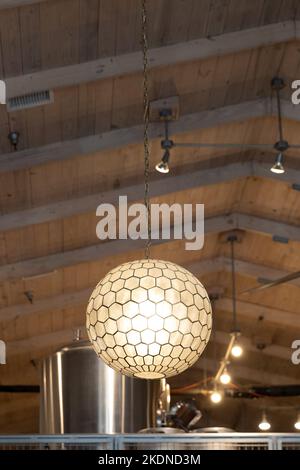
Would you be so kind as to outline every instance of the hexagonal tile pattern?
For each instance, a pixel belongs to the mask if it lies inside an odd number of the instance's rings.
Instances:
[[[205,289],[195,276],[180,266],[170,262],[150,259],[129,262],[114,268],[98,283],[89,300],[86,325],[89,338],[98,356],[108,365],[126,375],[148,379],[155,379],[177,375],[193,365],[202,353],[209,339],[212,326],[212,316],[211,305]]]

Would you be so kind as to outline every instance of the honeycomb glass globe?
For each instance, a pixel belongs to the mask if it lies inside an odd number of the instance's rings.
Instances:
[[[109,272],[98,284],[89,299],[86,323],[88,335],[95,351],[103,361],[114,369],[128,376],[149,379],[157,379],[177,375],[193,365],[203,352],[209,339],[212,326],[212,318],[211,305],[206,290],[196,277],[185,269],[171,262],[149,259],[145,259],[122,264]]]

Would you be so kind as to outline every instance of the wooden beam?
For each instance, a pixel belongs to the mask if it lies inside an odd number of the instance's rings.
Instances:
[[[23,150],[0,155],[0,173],[25,169],[55,161],[60,161],[112,149],[134,144],[140,144],[143,140],[143,126],[139,125],[128,128],[116,129],[101,134],[84,137],[70,141],[60,142],[41,147]],[[229,123],[244,121],[249,119],[262,117],[274,114],[274,109],[270,108],[270,100],[264,98],[256,100],[230,105],[218,108],[180,116],[178,120],[171,123],[170,127],[170,131],[173,137],[186,132],[198,131],[202,129],[211,128]],[[299,121],[300,117],[295,105],[290,102],[282,100],[283,108],[283,117]],[[158,139],[162,137],[162,127],[160,123],[152,123],[149,127],[149,135],[150,139]]]
[[[291,273],[284,270],[272,268],[258,264],[236,259],[235,262],[235,269],[239,274],[255,278],[258,278],[272,280],[278,279],[287,275]],[[220,262],[224,270],[231,273],[231,258],[221,257]],[[300,287],[300,279],[294,279],[288,283]]]
[[[11,357],[28,353],[32,354],[35,359],[37,351],[41,351],[52,347],[56,349],[72,342],[73,338],[73,331],[80,330],[82,340],[87,338],[86,328],[84,324],[80,324],[69,328],[18,340],[10,341],[7,342],[7,354],[8,362]],[[274,357],[290,361],[292,349],[273,344],[268,346],[263,350],[263,355]],[[227,332],[216,330],[214,334],[212,341],[216,341],[219,344],[228,345],[230,337],[229,333]],[[254,352],[259,352],[253,344],[250,338],[241,335],[241,342],[247,351]]]
[[[274,344],[269,344],[263,351],[263,355],[274,357],[290,361],[291,359],[291,349],[289,348]],[[214,340],[218,343],[227,346],[230,338],[230,334],[222,331],[214,331]],[[260,352],[253,343],[250,339],[242,335],[240,339],[240,342],[247,351],[254,352]]]
[[[232,371],[232,375],[239,378],[251,383],[258,383],[272,385],[280,385],[294,383],[299,383],[299,380],[293,377],[279,374],[274,374],[270,372],[256,368],[252,368],[239,365],[235,363],[231,365]],[[196,370],[207,370],[207,369],[213,373],[215,373],[219,365],[219,361],[206,357],[202,357],[196,364],[196,366],[190,371],[192,372]],[[195,393],[197,392],[195,388]]]
[[[296,225],[287,224],[282,222],[273,220],[266,218],[258,217],[246,214],[237,214],[237,224],[236,228],[239,228],[244,230],[248,230],[252,232],[267,234],[271,236],[276,236],[281,237],[289,241],[289,240],[300,241],[300,227]]]
[[[99,242],[98,244],[36,258],[0,266],[0,282],[30,277],[50,272],[70,266],[91,262],[122,253],[133,251],[143,248],[144,244],[144,240],[121,239],[105,242]],[[205,234],[224,232],[228,230],[241,229],[269,235],[287,236],[291,240],[300,241],[300,227],[280,222],[244,214],[235,213],[230,215],[224,215],[216,216],[205,219]],[[152,239],[152,245],[163,244],[171,240],[158,240]]]
[[[269,170],[272,165],[260,162],[254,161],[252,162],[253,168],[253,176],[262,178],[271,179],[275,181],[279,181],[287,183],[291,185],[295,183],[300,185],[300,170],[292,167],[285,163],[285,167],[286,171],[281,174],[275,174]]]
[[[0,10],[5,9],[9,9],[16,8],[28,5],[39,3],[41,3],[48,0],[0,0]]]
[[[73,334],[76,330],[80,329],[82,339],[87,339],[86,326],[82,324],[80,325],[75,325],[69,328],[35,336],[19,340],[9,341],[7,343],[7,360],[9,361],[11,357],[28,353],[30,353],[35,360],[38,357],[37,352],[40,351],[43,355],[43,351],[52,347],[56,349],[65,345],[70,344],[73,340],[74,336]]]
[[[248,301],[237,300],[237,308],[238,316],[242,316],[256,320],[261,316],[263,316],[265,320],[271,323],[277,324],[282,327],[291,327],[300,328],[300,315],[296,312],[292,312],[256,304]],[[223,310],[227,312],[232,312],[232,299],[228,298],[221,298],[216,301],[216,305],[218,309]]]
[[[0,219],[0,231],[6,231],[18,229],[23,227],[52,221],[91,212],[95,213],[97,206],[102,203],[109,203],[117,205],[121,193],[126,195],[129,203],[143,199],[144,189],[144,183],[117,189],[62,201],[46,205],[2,215]],[[173,176],[163,177],[151,181],[151,197],[156,198],[163,195],[203,186],[223,183],[235,179],[246,177],[252,174],[252,162],[245,162],[243,163],[235,163],[210,169],[202,169],[182,175]]]
[[[132,127],[112,130],[101,134],[84,137],[70,141],[56,143],[37,148],[18,151],[6,154],[0,155],[0,173],[24,169],[58,160],[60,161],[76,157],[134,144],[140,144],[143,140],[143,125],[138,125]],[[201,129],[209,128],[232,122],[238,122],[249,119],[265,116],[268,111],[268,102],[265,98],[237,104],[180,116],[179,120],[171,123],[170,128],[170,132],[174,135]],[[161,123],[152,123],[149,127],[149,137],[152,139],[157,139],[162,137],[163,129]]]
[[[270,24],[244,30],[231,32],[208,38],[202,38],[190,41],[161,47],[149,50],[149,64],[151,68],[166,67],[183,62],[202,60],[209,57],[237,53],[244,50],[276,44],[296,39],[299,28],[298,22],[288,21],[283,23]],[[6,80],[8,97],[18,96],[39,91],[77,85],[101,79],[106,79],[142,72],[142,56],[140,51],[94,60],[94,61],[41,71],[17,77],[11,77]],[[10,4],[14,6],[30,3],[32,1],[20,0],[1,0],[0,5],[3,9]]]
[[[175,192],[178,192],[198,187],[223,183],[233,180],[252,176],[272,179],[275,181],[281,180],[290,184],[300,182],[300,171],[295,169],[290,168],[283,174],[276,175],[270,171],[269,165],[263,164],[251,160],[244,162],[232,163],[209,169],[201,169],[181,175],[172,176],[168,176],[167,185],[165,176],[151,181],[151,197],[154,198]],[[17,229],[28,226],[49,222],[87,213],[95,212],[96,207],[103,202],[117,205],[120,194],[120,189],[118,189],[70,199],[2,215],[0,219],[0,231],[8,231]],[[136,185],[124,187],[121,192],[127,195],[128,203],[137,201],[143,198],[144,188],[144,184],[136,184]]]
[[[76,292],[66,293],[36,301],[32,304],[29,303],[13,305],[0,309],[0,321],[12,321],[21,316],[43,313],[70,308],[86,304],[94,286]],[[222,257],[207,259],[186,264],[185,267],[196,275],[200,273],[205,274],[221,272],[225,269],[229,271],[229,259]],[[257,318],[262,313],[262,309],[267,312],[267,319],[274,322],[274,317],[279,324],[282,320],[282,317],[287,318],[286,313],[279,310],[275,310],[276,314],[272,316],[273,309],[271,309],[247,302],[239,302],[241,309],[241,315],[245,312],[246,317],[248,311],[254,312],[251,317]],[[278,272],[269,268],[259,266],[237,259],[236,262],[236,272],[240,273],[244,275],[255,276],[254,272],[267,269],[271,278],[275,278]],[[232,310],[232,299],[219,299],[217,304],[218,308],[231,312]],[[296,313],[290,313],[288,317],[289,322],[284,323],[290,326],[295,324],[294,322],[298,317]]]

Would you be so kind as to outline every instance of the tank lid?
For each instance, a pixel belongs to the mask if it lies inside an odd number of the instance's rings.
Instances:
[[[92,349],[92,346],[89,340],[74,340],[74,341],[62,347],[56,351],[56,353],[61,352],[65,352],[70,350],[85,349]]]

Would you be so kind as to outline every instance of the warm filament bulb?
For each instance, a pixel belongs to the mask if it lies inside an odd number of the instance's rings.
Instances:
[[[220,403],[222,400],[222,396],[220,392],[216,390],[215,391],[214,390],[210,396],[211,401],[216,404]]]
[[[226,385],[230,383],[231,381],[231,376],[228,374],[227,369],[224,369],[224,370],[220,377],[220,382],[224,385]]]
[[[236,357],[236,358],[240,357],[243,353],[243,349],[242,348],[239,344],[235,344],[232,348],[231,352],[232,356]]]

